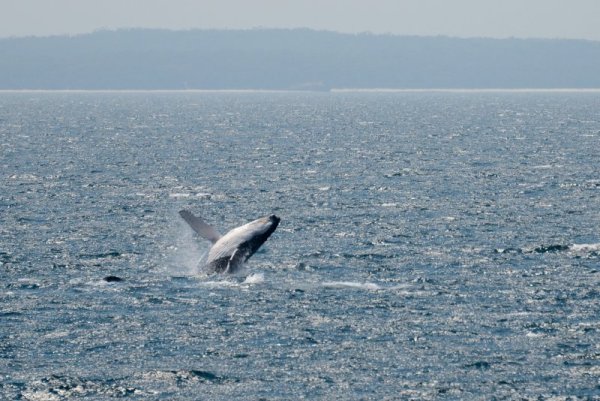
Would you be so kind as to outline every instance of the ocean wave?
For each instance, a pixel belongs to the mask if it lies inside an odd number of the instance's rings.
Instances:
[[[493,252],[501,254],[535,254],[558,253],[571,253],[579,256],[584,255],[596,256],[600,251],[600,243],[593,243],[589,244],[558,244],[542,245],[522,248],[518,247],[496,248]]]

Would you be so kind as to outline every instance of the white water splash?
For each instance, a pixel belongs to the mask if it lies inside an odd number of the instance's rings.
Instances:
[[[264,274],[262,273],[255,273],[251,274],[247,277],[246,278],[242,284],[259,284],[264,282],[265,281]]]
[[[168,259],[169,273],[179,275],[195,275],[199,274],[209,248],[195,237],[193,231],[187,227],[181,219],[173,217],[173,219],[176,223],[171,228],[170,233],[166,235],[170,244],[164,249]]]

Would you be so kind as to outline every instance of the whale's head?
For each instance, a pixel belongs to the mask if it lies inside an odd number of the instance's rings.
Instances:
[[[269,222],[276,228],[281,220],[278,216],[274,215],[272,215],[268,217]]]
[[[239,227],[242,229],[248,234],[252,236],[259,236],[264,234],[268,232],[269,236],[276,228],[281,220],[278,216],[274,215],[263,217],[246,224],[246,225]]]
[[[242,227],[245,227],[246,238],[241,247],[246,249],[248,258],[257,251],[260,246],[264,243],[277,228],[281,220],[277,215],[271,215],[253,221]]]

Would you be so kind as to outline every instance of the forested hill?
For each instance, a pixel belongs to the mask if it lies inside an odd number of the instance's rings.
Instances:
[[[181,31],[134,29],[131,30],[101,31],[83,35],[0,39],[0,89],[295,89],[326,90],[332,88],[600,88],[600,42],[579,40],[521,39],[471,39],[360,34],[345,34],[304,29],[202,30]]]

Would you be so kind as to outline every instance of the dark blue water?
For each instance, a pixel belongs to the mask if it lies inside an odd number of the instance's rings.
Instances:
[[[0,93],[0,399],[52,400],[125,398],[135,400],[379,399],[450,400],[529,399],[599,399],[600,391],[600,93]],[[273,212],[283,220],[241,277],[203,276],[196,263],[209,249],[176,215],[186,207],[224,231]],[[123,280],[106,282],[109,275]]]

